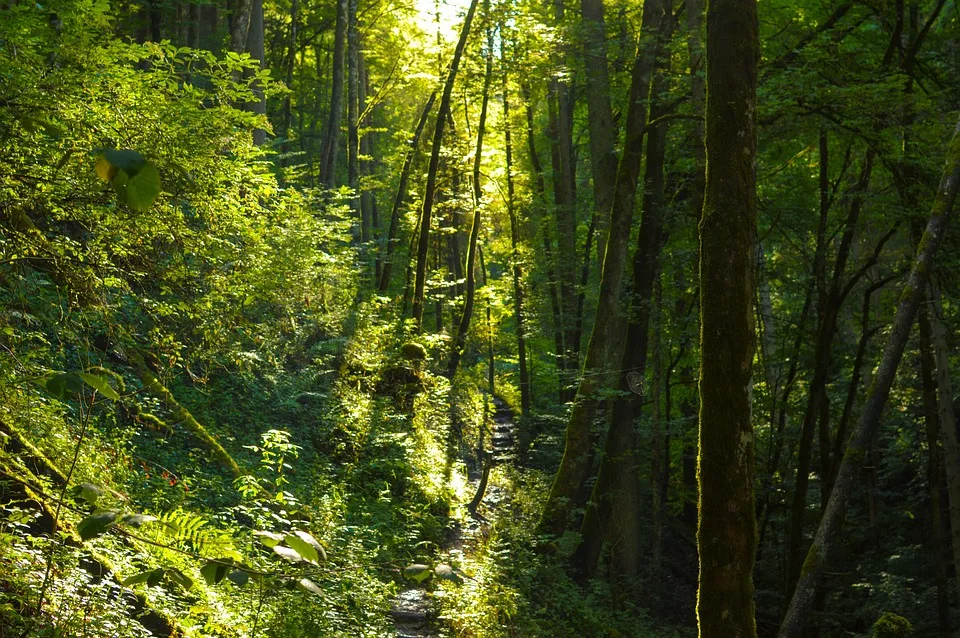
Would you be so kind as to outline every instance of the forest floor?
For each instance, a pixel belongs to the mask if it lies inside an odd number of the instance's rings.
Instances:
[[[438,562],[449,562],[453,564],[462,564],[470,561],[483,543],[491,526],[502,511],[509,497],[507,490],[496,484],[492,475],[475,513],[468,512],[463,503],[464,517],[452,520],[445,542],[437,558]],[[397,638],[432,638],[441,636],[442,619],[438,617],[431,591],[424,585],[412,585],[399,593],[394,599],[390,612],[396,632]],[[513,413],[504,402],[497,398],[493,400],[495,407],[489,457],[495,466],[514,462],[516,455],[515,426]],[[482,468],[477,468],[469,477],[470,493],[476,493],[482,479]]]

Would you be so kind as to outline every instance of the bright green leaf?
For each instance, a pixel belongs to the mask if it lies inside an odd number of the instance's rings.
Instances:
[[[433,574],[433,570],[428,565],[422,564],[411,564],[404,569],[403,574],[406,579],[415,581],[419,584],[430,578]]]
[[[85,383],[99,392],[104,396],[115,401],[120,399],[120,395],[110,385],[105,377],[90,373],[76,373]]]
[[[282,535],[271,532],[258,530],[253,532],[254,536],[258,537],[263,544],[268,547],[273,547],[279,544],[283,539]]]

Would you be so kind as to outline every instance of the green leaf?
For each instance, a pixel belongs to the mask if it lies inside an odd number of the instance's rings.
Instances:
[[[105,532],[107,528],[115,522],[120,512],[112,510],[97,510],[92,514],[83,519],[77,526],[77,531],[82,540],[88,540],[97,536]]]
[[[271,548],[279,544],[283,539],[282,535],[271,532],[258,530],[253,532],[253,535],[259,538],[264,545]]]
[[[159,174],[155,166],[147,163],[134,175],[129,178],[125,186],[125,203],[132,208],[141,212],[146,212],[151,208],[161,191],[161,184]]]
[[[307,533],[302,531],[296,531],[291,534],[286,535],[283,540],[286,544],[297,552],[309,563],[317,564],[321,557],[326,558],[324,549],[314,537]]]
[[[146,581],[147,587],[152,587],[160,584],[164,575],[164,570],[161,568],[157,568],[150,573]]]
[[[78,376],[88,385],[99,392],[104,396],[115,401],[120,400],[120,395],[110,385],[105,377],[90,373],[77,373]]]
[[[207,562],[200,570],[200,572],[207,584],[212,586],[222,581],[227,574],[228,566],[219,562]]]
[[[134,176],[143,168],[146,163],[145,159],[139,152],[128,149],[118,150],[112,149],[108,149],[103,152],[103,156],[110,165],[127,173],[128,176]]]
[[[120,583],[124,586],[129,586],[133,585],[147,582],[150,576],[153,574],[154,570],[146,571],[134,574],[128,577]]]
[[[104,494],[104,490],[98,486],[93,484],[85,482],[75,486],[71,489],[71,493],[74,498],[85,500],[90,506],[95,506],[99,498]]]
[[[428,565],[422,564],[411,564],[406,567],[403,572],[404,577],[409,580],[413,580],[419,584],[430,578],[433,574],[433,570]]]
[[[435,575],[440,579],[460,584],[464,583],[462,577],[457,574],[452,567],[446,564],[438,564],[434,570]]]
[[[44,386],[48,392],[57,398],[63,400],[69,394],[82,392],[83,386],[83,380],[78,374],[71,372],[65,372],[52,375],[44,380]]]
[[[97,157],[95,164],[95,170],[98,176],[104,181],[109,182],[116,176],[118,169],[112,165],[109,162],[103,154]]]
[[[323,590],[317,585],[308,579],[307,578],[303,578],[298,581],[298,586],[307,591],[316,595],[321,596],[323,595]]]
[[[243,570],[235,570],[230,572],[227,576],[228,580],[229,580],[238,586],[242,586],[246,585],[249,580],[249,573]]]
[[[166,573],[169,580],[181,586],[186,590],[190,590],[193,586],[193,580],[177,568],[169,568]]]
[[[275,553],[281,557],[291,562],[300,562],[304,560],[302,556],[296,550],[283,546],[277,545],[272,548]]]

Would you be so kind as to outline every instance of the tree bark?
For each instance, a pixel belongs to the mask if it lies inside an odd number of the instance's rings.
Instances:
[[[253,8],[253,0],[233,0],[233,10],[231,22],[231,27],[230,50],[238,54],[244,52],[246,46]]]
[[[960,181],[960,122],[948,147],[945,167],[925,232],[918,246],[916,258],[911,274],[901,294],[900,301],[876,376],[867,394],[867,400],[856,427],[852,433],[838,471],[833,490],[822,517],[812,545],[808,553],[798,582],[779,632],[779,638],[797,638],[801,636],[814,602],[815,592],[837,543],[838,534],[857,476],[865,461],[870,445],[879,428],[881,415],[892,386],[900,360],[928,280],[934,257],[955,202]]]
[[[360,50],[357,10],[358,0],[348,0],[347,33],[347,103],[348,138],[347,143],[347,162],[348,184],[351,191],[350,205],[355,217],[360,224],[360,241],[364,244],[370,240],[370,218],[362,209],[360,199],[359,168],[359,80]]]
[[[534,127],[534,112],[528,87],[522,83],[521,88],[525,104],[527,127],[527,145],[531,166],[534,190],[533,208],[540,230],[545,259],[544,259],[550,303],[553,321],[555,353],[563,353],[562,317],[554,267],[553,251],[549,236],[544,212],[546,208],[546,192],[542,166],[536,147]],[[558,395],[562,390],[565,378],[565,360],[558,355],[555,359],[558,371]]]
[[[593,183],[594,212],[598,215],[598,249],[599,263],[603,262],[609,226],[609,217],[617,171],[618,162],[614,147],[616,140],[616,131],[610,97],[610,88],[603,0],[581,0],[583,50],[590,145],[590,164]]]
[[[951,536],[951,540],[956,578],[960,585],[960,443],[957,436],[957,425],[953,405],[953,392],[949,369],[949,352],[946,341],[946,332],[940,316],[941,311],[939,291],[935,286],[931,286],[931,311],[926,313],[934,353],[936,369],[937,401],[940,428],[944,451],[944,457],[947,480]]]
[[[932,327],[930,321],[928,304],[922,304],[919,310],[918,324],[920,336],[919,358],[920,362],[925,431],[928,446],[927,467],[927,479],[930,498],[931,530],[937,594],[938,626],[941,637],[949,634],[949,591],[946,564],[946,542],[942,518],[941,481],[944,472],[943,451],[940,445],[940,432],[938,396],[938,385],[935,377],[936,371],[935,358],[932,343]]]
[[[640,400],[631,381],[645,379],[652,294],[659,263],[663,216],[663,172],[666,144],[666,123],[661,123],[648,132],[647,139],[642,216],[633,263],[633,285],[625,348],[620,359],[619,382],[620,395],[614,399],[611,422],[595,486],[581,529],[582,544],[576,556],[581,573],[592,573],[605,535],[614,542],[611,559],[611,570],[616,579],[630,579],[637,574],[640,556],[639,528],[640,524],[636,421],[640,414]],[[656,65],[650,91],[649,104],[650,120],[657,118],[664,110],[661,96],[667,87],[669,63],[667,48],[672,32],[672,2],[664,0],[661,9],[663,16],[658,27],[658,45],[655,53]]]
[[[591,426],[601,400],[602,379],[609,373],[610,352],[608,347],[617,337],[614,330],[623,323],[617,319],[620,290],[623,277],[635,197],[648,118],[646,99],[649,92],[651,74],[655,65],[660,23],[663,18],[663,4],[658,0],[649,0],[643,7],[640,47],[632,70],[626,124],[624,148],[620,161],[611,212],[611,226],[602,270],[596,317],[587,350],[572,413],[566,429],[564,453],[539,525],[539,533],[560,534],[566,529],[577,494],[588,473],[591,445]]]
[[[245,49],[253,59],[258,60],[259,69],[265,68],[264,27],[264,17],[263,0],[249,0],[251,5],[250,9],[249,24]],[[254,82],[251,88],[257,99],[245,105],[246,110],[262,115],[266,115],[266,102],[262,85],[258,82]],[[253,132],[253,140],[255,145],[259,146],[264,144],[266,140],[266,129],[256,128]]]
[[[348,0],[337,0],[337,7],[332,66],[331,95],[329,116],[321,150],[320,167],[320,181],[329,189],[336,188],[336,162],[339,146],[339,139],[343,105],[344,62],[348,25]]]
[[[752,577],[756,540],[754,492],[754,434],[751,419],[751,377],[756,338],[754,320],[756,225],[756,90],[759,50],[756,0],[711,0],[707,10],[706,139],[707,172],[704,207],[700,227],[700,303],[701,313],[700,424],[698,470],[700,498],[697,536],[700,568],[697,610],[700,637],[756,637]]]

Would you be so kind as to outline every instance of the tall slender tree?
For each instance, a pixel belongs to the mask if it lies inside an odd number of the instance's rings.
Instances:
[[[757,67],[760,51],[756,0],[710,0],[707,10],[706,113],[706,183],[704,207],[700,223],[700,399],[698,472],[699,486],[699,519],[697,538],[700,567],[697,609],[699,635],[703,638],[745,638],[756,636],[752,580],[756,537],[754,497],[754,435],[751,417],[751,385],[756,336],[754,317],[756,224],[756,112]]]
[[[796,638],[802,635],[815,601],[815,593],[837,543],[837,537],[857,476],[865,461],[870,445],[879,427],[882,413],[894,381],[901,358],[927,284],[935,255],[943,236],[947,221],[952,212],[960,185],[960,121],[948,146],[946,162],[927,225],[919,244],[912,271],[902,291],[898,308],[878,368],[856,427],[851,434],[836,476],[833,488],[813,541],[803,564],[803,568],[778,635],[782,638]]]
[[[439,163],[445,125],[449,116],[453,89],[463,52],[470,33],[470,29],[476,10],[478,0],[471,0],[448,72],[441,97],[434,133],[431,155],[428,169],[421,216],[412,307],[412,316],[419,331],[422,323],[427,260],[434,195],[436,191]]]

